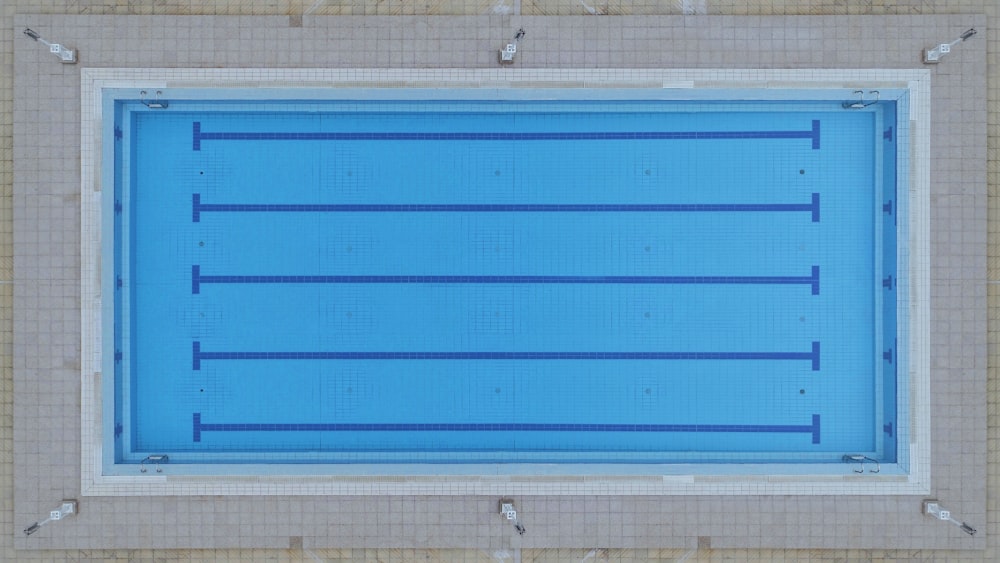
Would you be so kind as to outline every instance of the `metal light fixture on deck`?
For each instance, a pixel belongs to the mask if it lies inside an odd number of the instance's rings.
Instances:
[[[49,517],[43,520],[37,521],[23,530],[25,535],[32,535],[48,523],[58,521],[75,514],[79,513],[78,505],[78,501],[74,499],[64,499],[59,508],[50,511]]]
[[[36,32],[29,28],[25,28],[23,32],[28,37],[49,47],[49,51],[59,57],[60,61],[65,64],[75,64],[77,60],[75,51],[67,48],[59,43],[52,43],[44,39]]]
[[[948,43],[942,43],[932,49],[928,49],[924,51],[923,62],[926,64],[934,64],[938,63],[943,55],[950,53],[952,47],[967,40],[976,34],[977,32],[973,27],[966,31],[958,38]]]
[[[971,536],[976,534],[977,530],[967,523],[960,521],[952,517],[950,511],[943,508],[936,499],[925,499],[922,505],[922,512],[926,515],[933,517],[939,520],[948,522],[958,527],[964,532]]]

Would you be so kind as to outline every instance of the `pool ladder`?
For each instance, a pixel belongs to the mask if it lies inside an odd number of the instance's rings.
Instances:
[[[155,98],[151,100],[146,98],[147,94],[147,90],[142,90],[140,93],[140,102],[148,108],[151,109],[166,109],[169,105],[167,101],[160,98],[162,91],[158,89],[155,93]]]
[[[855,90],[853,94],[858,96],[858,100],[849,100],[842,103],[842,107],[845,109],[864,109],[879,102],[880,96],[880,92],[877,90],[871,90],[867,92],[869,95],[874,94],[874,99],[865,100],[865,95],[867,94],[862,90]]]
[[[140,473],[146,473],[147,471],[146,463],[148,462],[154,464],[155,470],[158,473],[162,473],[161,463],[165,463],[169,461],[169,456],[165,454],[159,455],[149,455],[140,462]]]
[[[869,469],[869,473],[880,473],[880,464],[876,459],[860,454],[846,454],[842,456],[842,460],[847,463],[858,463],[858,468],[853,469],[854,473],[864,473],[864,464],[866,460],[876,465],[874,469]]]

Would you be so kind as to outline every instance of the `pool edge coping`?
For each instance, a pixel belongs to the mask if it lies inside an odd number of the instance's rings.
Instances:
[[[929,197],[930,193],[930,71],[925,69],[774,70],[756,69],[496,69],[155,69],[82,68],[81,77],[81,492],[82,496],[246,494],[259,495],[427,495],[486,494],[694,495],[793,494],[826,495],[924,495],[930,492],[930,301],[913,297],[930,295]],[[165,88],[170,87],[251,88],[263,85],[276,88],[332,87],[401,88],[425,87],[526,88],[613,88],[848,89],[904,85],[910,92],[910,286],[910,471],[908,475],[758,475],[723,472],[694,475],[561,475],[556,472],[531,475],[313,475],[291,476],[259,475],[169,475],[102,476],[103,454],[101,415],[102,334],[91,331],[101,323],[100,251],[101,213],[101,136],[102,90],[108,88]]]

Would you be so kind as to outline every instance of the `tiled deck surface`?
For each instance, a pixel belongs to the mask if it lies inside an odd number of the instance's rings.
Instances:
[[[999,10],[990,0],[931,3],[865,1],[846,7],[842,1],[518,2],[338,3],[282,1],[214,3],[110,1],[96,2],[13,2],[0,6],[0,240],[0,339],[3,361],[0,365],[0,561],[121,559],[150,560],[489,560],[503,557],[533,561],[697,559],[888,559],[995,560],[1000,472],[996,332],[989,332],[988,382],[981,377],[987,361],[987,313],[991,328],[997,320],[997,191],[996,139],[983,140],[1000,122],[995,41],[989,31]],[[919,67],[919,51],[975,25],[982,33],[933,69],[935,164],[932,170],[933,316],[941,335],[931,350],[936,378],[931,390],[943,409],[934,424],[934,496],[982,531],[975,539],[919,515],[919,501],[909,497],[849,498],[538,497],[518,499],[530,532],[521,539],[493,513],[494,497],[83,498],[82,515],[26,538],[19,531],[79,488],[79,320],[72,312],[79,306],[79,135],[78,68],[62,66],[19,34],[25,24],[81,50],[82,64],[95,66],[382,67],[493,67],[496,48],[521,24],[530,32],[518,64],[537,68],[650,67],[891,68]],[[927,17],[597,17],[584,14],[679,14],[685,9],[694,14],[918,14],[932,11],[971,14]],[[95,14],[153,14],[273,15],[277,17],[166,19],[90,17]],[[18,319],[13,318],[15,252],[19,269],[16,280],[39,279],[43,282],[18,287]],[[401,16],[388,18],[305,18],[300,29],[292,16],[311,11],[312,15]],[[12,402],[16,366],[18,390],[38,405],[29,412]],[[36,101],[65,95],[65,107],[40,107]],[[246,550],[168,550],[175,547],[242,547]],[[406,14],[466,14],[454,19],[410,17]],[[17,79],[19,122],[14,123],[14,75]],[[67,13],[81,17],[17,16],[13,14]],[[11,242],[17,209],[18,233],[37,233]],[[989,210],[989,268],[983,257]],[[13,429],[13,416],[39,424]],[[763,546],[830,549],[758,550]],[[63,396],[47,393],[52,387],[73,390]],[[25,143],[13,149],[13,131]],[[922,547],[954,551],[912,551]]]

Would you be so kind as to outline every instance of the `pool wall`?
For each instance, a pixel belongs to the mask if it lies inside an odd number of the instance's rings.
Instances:
[[[767,478],[744,480],[732,497],[683,496],[642,498],[643,482],[659,486],[654,477],[619,486],[611,479],[591,480],[591,488],[626,491],[601,497],[577,494],[582,488],[540,485],[517,499],[530,533],[519,540],[494,513],[496,501],[490,494],[506,487],[474,489],[459,481],[438,479],[434,498],[405,493],[405,479],[358,476],[358,487],[389,496],[289,497],[259,478],[191,483],[187,490],[203,496],[138,496],[147,481],[131,478],[131,488],[97,479],[110,496],[84,498],[82,516],[13,542],[21,549],[121,547],[231,546],[286,547],[352,546],[419,545],[505,548],[594,545],[637,547],[758,546],[983,549],[986,536],[968,537],[918,514],[922,493],[869,497],[767,495]],[[78,70],[58,66],[33,42],[15,42],[18,83],[15,92],[15,225],[17,236],[14,325],[15,455],[14,523],[29,522],[50,509],[54,499],[81,493],[79,394],[93,402],[92,387],[82,387],[78,361],[94,361],[79,350],[79,213],[81,172],[76,158]],[[934,450],[914,451],[913,458],[933,465],[931,491],[959,516],[973,523],[985,522],[985,357],[985,253],[985,42],[968,42],[930,73],[934,81],[935,151],[918,154],[911,168],[928,167],[935,213],[926,217],[935,236],[933,285],[929,293],[914,297],[934,306],[934,337],[928,354],[938,375],[922,398],[936,408]],[[288,18],[149,18],[24,16],[16,25],[39,27],[82,50],[89,65],[143,67],[238,65],[250,68],[259,52],[267,63],[314,67],[447,64],[485,67],[495,62],[493,41],[469,41],[466,37],[507,37],[492,18],[419,22],[435,40],[412,41],[375,22],[349,18],[307,18],[306,28],[285,28]],[[524,49],[526,66],[629,64],[668,67],[701,60],[732,67],[889,65],[899,68],[922,68],[916,57],[922,47],[986,20],[972,16],[857,18],[572,18],[563,22],[528,17],[517,23],[546,28],[546,45],[571,45],[582,29],[600,36],[639,37],[586,57],[586,49],[559,54],[552,48]],[[232,38],[232,47],[185,51],[170,50],[197,20],[198,36]],[[98,29],[145,29],[163,34],[149,45],[130,38],[110,49]],[[749,39],[752,48],[720,50],[748,28],[768,30]],[[84,173],[93,173],[94,149],[83,144]],[[411,517],[417,511],[436,515],[436,524],[429,527]],[[100,428],[101,421],[91,413],[83,418],[83,429]],[[240,491],[272,498],[212,497]],[[375,37],[385,48],[363,48],[363,37]],[[326,493],[325,480],[312,480],[314,494]],[[240,40],[242,27],[261,33]],[[641,27],[642,35],[622,32],[623,27]],[[84,232],[93,233],[97,226],[83,219]],[[794,34],[806,29],[816,32],[805,40]],[[904,34],[883,34],[884,29],[906,29]],[[96,202],[82,193],[85,207]],[[147,72],[139,79],[156,84]]]
[[[907,91],[886,88],[880,90],[881,102],[862,111],[845,112],[841,106],[843,99],[854,93],[849,91],[784,89],[769,90],[765,96],[755,90],[672,88],[634,88],[625,90],[546,88],[545,89],[404,89],[404,88],[386,90],[340,88],[327,90],[306,89],[266,89],[266,90],[206,89],[207,90],[170,89],[169,112],[148,109],[136,99],[137,89],[103,90],[103,112],[116,118],[113,121],[105,120],[103,128],[103,139],[114,139],[113,148],[105,142],[105,159],[114,158],[117,163],[114,174],[115,190],[103,190],[103,217],[115,217],[115,274],[103,276],[103,295],[115,295],[115,333],[104,333],[104,373],[115,373],[114,380],[106,378],[103,391],[105,420],[114,420],[114,423],[104,425],[105,475],[133,475],[137,471],[139,462],[148,455],[170,454],[170,463],[159,469],[171,475],[196,474],[199,472],[240,474],[246,471],[241,465],[249,463],[283,463],[287,465],[255,468],[253,472],[280,475],[285,473],[303,474],[332,472],[340,474],[353,471],[351,467],[324,468],[320,465],[325,462],[358,466],[366,464],[407,463],[410,461],[433,464],[433,467],[418,472],[427,473],[428,471],[439,474],[457,472],[463,474],[473,473],[474,468],[457,467],[450,465],[456,463],[488,464],[491,459],[501,464],[524,463],[611,463],[611,464],[643,463],[647,467],[626,467],[624,471],[630,474],[676,473],[701,470],[690,468],[690,463],[706,463],[711,461],[728,464],[744,464],[738,471],[742,472],[759,472],[753,465],[765,465],[769,474],[803,475],[818,470],[803,464],[822,460],[836,465],[820,472],[838,474],[845,470],[841,457],[846,452],[863,453],[886,463],[883,471],[889,474],[897,471],[897,468],[888,465],[896,461],[894,435],[899,429],[895,416],[896,371],[892,368],[898,355],[896,343],[896,300],[897,274],[895,268],[896,221],[890,221],[883,230],[879,221],[884,216],[893,217],[893,208],[897,205],[895,164],[897,157],[897,139],[900,140],[899,151],[909,146],[908,121],[902,128],[896,126],[896,104],[902,104],[901,114],[908,115]],[[842,383],[850,380],[855,382],[847,391],[842,390],[835,399],[841,406],[824,411],[822,402],[812,406],[813,425],[811,427],[813,447],[818,450],[810,454],[809,447],[803,448],[803,451],[778,451],[729,449],[721,452],[718,447],[701,451],[674,451],[665,449],[662,452],[638,445],[630,448],[626,441],[633,435],[637,443],[650,442],[651,439],[637,438],[644,434],[633,432],[621,436],[613,445],[605,445],[606,451],[596,446],[601,441],[599,434],[586,451],[562,450],[522,451],[522,446],[512,451],[483,452],[477,442],[477,449],[450,448],[451,451],[438,451],[434,447],[412,451],[411,440],[434,444],[424,435],[407,439],[402,452],[390,452],[386,446],[372,442],[378,434],[366,439],[365,450],[348,447],[339,452],[336,448],[318,451],[299,451],[301,446],[293,450],[294,443],[307,443],[295,438],[306,435],[290,428],[284,432],[269,434],[281,439],[273,443],[281,446],[276,451],[268,451],[255,445],[266,443],[268,437],[256,436],[244,439],[253,433],[243,432],[223,434],[231,427],[239,427],[239,422],[248,420],[247,416],[260,416],[267,408],[253,407],[248,412],[230,407],[227,414],[222,414],[221,420],[228,420],[230,424],[222,425],[226,429],[212,430],[220,425],[212,423],[220,420],[215,399],[208,397],[216,391],[201,379],[203,365],[215,362],[196,362],[194,377],[200,381],[204,395],[187,396],[182,406],[169,402],[183,392],[175,387],[169,387],[165,380],[157,389],[169,389],[150,397],[147,389],[145,400],[148,406],[143,410],[136,390],[143,384],[148,389],[152,385],[148,378],[136,373],[135,365],[145,365],[149,371],[148,355],[171,351],[170,357],[184,357],[180,364],[170,368],[171,360],[165,357],[155,363],[155,371],[172,382],[185,377],[182,373],[190,362],[182,347],[190,348],[190,331],[205,331],[210,340],[218,341],[217,332],[232,330],[232,312],[222,313],[209,304],[210,310],[216,311],[213,315],[229,318],[220,326],[217,323],[184,322],[184,329],[174,325],[173,316],[180,305],[171,303],[170,311],[151,316],[165,330],[157,333],[153,349],[146,348],[145,362],[139,361],[135,349],[138,338],[132,336],[143,331],[135,328],[136,311],[133,303],[145,299],[148,304],[151,298],[161,298],[163,294],[173,295],[172,299],[184,299],[189,283],[185,280],[172,286],[164,286],[162,281],[155,283],[156,291],[138,298],[139,285],[135,283],[135,265],[139,256],[143,256],[148,270],[151,259],[139,247],[137,232],[163,232],[158,237],[165,240],[182,237],[190,228],[202,232],[202,237],[211,237],[231,223],[223,218],[233,216],[212,214],[213,201],[241,201],[249,196],[255,202],[261,196],[247,195],[253,181],[245,175],[242,187],[237,192],[230,188],[221,192],[216,185],[219,168],[226,170],[235,165],[209,163],[204,179],[213,178],[199,188],[192,189],[203,191],[207,189],[219,192],[207,195],[209,203],[204,204],[201,197],[197,198],[194,222],[187,228],[176,220],[165,218],[190,214],[188,202],[182,209],[168,204],[171,200],[185,204],[189,198],[177,199],[169,195],[156,207],[154,216],[147,215],[150,219],[156,219],[159,229],[142,228],[135,222],[138,215],[138,202],[144,197],[148,201],[153,195],[136,197],[132,194],[137,168],[128,160],[136,158],[137,124],[146,123],[146,127],[164,119],[184,124],[180,126],[182,153],[168,157],[158,146],[168,141],[158,133],[151,144],[148,137],[144,145],[154,151],[154,160],[159,161],[170,158],[171,166],[157,164],[162,171],[157,179],[139,178],[147,192],[172,194],[175,189],[187,189],[189,185],[182,171],[187,170],[186,160],[180,156],[190,150],[191,119],[205,119],[190,116],[189,112],[207,111],[217,115],[220,112],[270,111],[293,115],[300,127],[308,122],[301,122],[301,112],[363,112],[367,116],[379,116],[382,112],[417,111],[435,111],[435,115],[451,114],[456,112],[483,111],[496,114],[496,112],[529,112],[530,115],[545,111],[548,119],[563,112],[652,112],[662,117],[677,116],[679,119],[692,111],[705,112],[706,117],[727,112],[773,112],[776,101],[769,100],[770,96],[782,96],[792,104],[788,109],[791,115],[810,115],[823,118],[823,134],[820,142],[820,120],[813,121],[812,149],[808,149],[808,138],[804,149],[810,154],[818,148],[828,147],[833,159],[844,158],[843,153],[852,148],[838,139],[838,119],[865,123],[874,122],[874,129],[866,125],[857,135],[866,138],[868,143],[879,147],[874,159],[875,178],[871,180],[875,186],[874,192],[860,192],[860,202],[869,208],[876,220],[871,222],[880,226],[874,229],[874,233],[865,238],[876,241],[861,256],[875,255],[875,267],[871,286],[865,284],[856,287],[876,298],[874,326],[881,327],[878,338],[868,339],[861,350],[851,351],[842,349],[845,345],[838,346],[838,340],[818,342],[824,334],[837,339],[838,331],[821,322],[822,326],[809,326],[817,347],[823,344],[823,363],[825,375],[820,380],[834,377]],[[850,193],[841,188],[846,186],[831,179],[836,177],[822,162],[815,163],[820,174],[808,181],[813,193],[812,222],[805,225],[817,227],[821,216],[827,231],[844,221],[843,194]],[[814,267],[828,274],[812,288],[814,295],[806,301],[822,300],[824,295],[841,295],[841,299],[846,299],[844,292],[845,277],[836,273],[844,267],[844,256],[829,257],[830,261]],[[191,268],[183,257],[180,264],[173,264],[177,253],[188,258],[190,254],[178,249],[178,243],[166,247],[147,238],[147,246],[158,257],[155,275],[158,280],[173,280],[177,277],[172,272]],[[778,436],[786,428],[774,424],[775,418],[785,413],[771,412],[764,407],[762,420],[767,426],[758,431],[739,434],[751,439],[738,441],[752,447],[759,447],[755,442],[768,436]],[[663,171],[664,177],[661,181],[682,181],[687,190],[696,192],[708,186],[689,185],[693,181],[674,163],[669,167],[659,162],[655,168],[675,168],[675,170]],[[195,300],[216,303],[220,293],[225,294],[225,284],[212,289],[208,286],[212,276],[202,277],[203,282],[191,289],[200,296]],[[220,146],[242,146],[251,141],[214,141],[211,132],[205,133],[206,125],[203,121],[199,130],[205,138],[195,135],[198,148],[212,147],[220,151]],[[172,433],[179,446],[151,445],[150,436],[158,431],[166,434],[167,421],[172,419],[174,427],[181,426]],[[264,227],[273,217],[291,218],[291,215],[258,212],[243,216],[254,223],[254,233]],[[873,358],[862,362],[861,367],[867,369],[859,373],[843,373],[839,365],[856,354]],[[819,319],[837,316],[853,304],[837,303],[835,309],[819,309],[803,304],[803,311],[816,312]],[[270,369],[280,370],[281,373],[296,373],[298,377],[305,377],[302,362],[292,362],[291,364],[268,362]],[[808,231],[792,230],[792,224],[785,225],[784,230],[770,232],[767,238],[785,239],[785,238],[808,237]],[[213,262],[222,259],[224,265],[230,261],[219,254],[219,251],[208,253],[201,259],[210,259],[198,267],[200,271],[210,273],[219,269]],[[775,186],[754,186],[754,190],[770,193],[764,199],[790,197],[785,190],[794,190],[794,183],[781,184],[784,188],[766,192]],[[196,442],[191,442],[191,410],[178,413],[174,409],[181,408],[182,411],[189,405],[205,405],[196,409],[198,412],[198,424],[195,430]],[[867,395],[875,394],[878,404],[863,408],[861,405],[871,400],[854,399],[856,390],[861,395],[867,394],[858,387],[868,386]],[[778,302],[759,303],[756,308],[780,311],[787,302],[784,293]],[[303,197],[294,193],[269,193],[264,195],[272,203],[284,201],[282,198]],[[387,265],[382,263],[360,263],[355,273],[363,274],[373,267],[379,271]],[[531,161],[522,158],[516,162],[518,177],[537,176],[524,171]],[[830,446],[854,433],[869,435],[865,437],[857,437],[851,446]],[[461,392],[464,395],[472,392],[468,389],[441,388],[436,394],[442,397]],[[866,410],[865,416],[857,417],[860,419],[870,418],[873,422],[864,422],[859,429],[855,417],[840,413]],[[827,239],[831,243],[845,237],[852,240],[859,237],[852,229]],[[547,446],[560,443],[554,436],[534,439],[534,443]],[[618,466],[612,468],[589,467],[586,472],[610,473],[624,470]],[[762,195],[752,193],[728,192],[728,197],[758,199]],[[209,440],[221,444],[227,449],[215,452],[202,447]],[[699,263],[679,266],[676,272],[696,271],[702,266]],[[285,268],[306,268],[301,271],[312,271],[310,266],[283,261]],[[680,441],[687,431],[686,425],[681,425],[669,436],[677,436]],[[199,245],[207,244],[212,249],[223,242],[213,238],[206,238]],[[262,258],[270,255],[261,241],[254,246]],[[766,138],[748,142],[768,146],[780,141]],[[248,373],[228,367],[225,372],[246,379]],[[572,184],[583,182],[579,175],[556,180]],[[560,201],[575,195],[557,189],[554,196]],[[436,272],[437,264],[410,264],[409,269],[427,267]],[[864,263],[868,258],[857,258],[850,263],[859,268],[872,265]],[[718,422],[723,415],[720,411],[708,415],[707,422]],[[661,215],[664,221],[681,222],[684,219],[670,214]],[[313,150],[329,145],[325,141],[308,141]],[[422,201],[419,194],[396,194],[413,201]],[[732,264],[734,274],[754,264]],[[274,418],[263,421],[284,420],[292,413],[270,415]],[[322,424],[332,420],[350,422],[352,419],[321,417]],[[376,470],[378,473],[399,473],[391,466]],[[771,267],[783,267],[785,264],[773,263],[775,254],[767,255]],[[517,466],[518,473],[531,474],[530,466]],[[312,218],[314,221],[326,215],[307,213],[301,219]],[[884,402],[881,395],[884,386],[893,394]],[[600,201],[618,201],[613,194],[602,195]],[[722,211],[721,221],[733,220],[736,216]],[[241,449],[231,445],[236,439],[250,445]],[[687,469],[664,467],[664,463],[688,465]],[[711,231],[721,234],[726,230],[712,222]],[[488,468],[488,472],[505,472],[505,465]],[[713,438],[713,434],[700,434],[699,444]],[[813,255],[812,260],[824,261],[827,245],[821,255]],[[430,420],[441,422],[444,412],[432,415]],[[863,321],[857,327],[858,332],[871,327]],[[725,372],[731,372],[730,363],[717,368]],[[323,192],[308,197],[337,197]],[[122,308],[122,295],[130,296],[126,307]],[[635,379],[624,375],[621,387]],[[288,326],[285,329],[269,326],[265,330],[296,330]],[[704,469],[710,471],[733,472],[728,468]],[[656,193],[643,192],[642,198],[657,197]],[[899,389],[904,394],[909,389],[905,380]],[[256,127],[269,127],[268,121],[258,121]],[[666,263],[655,271],[672,271]],[[783,341],[773,342],[773,349],[781,349]],[[733,350],[746,346],[739,342],[732,343]],[[865,379],[860,373],[875,374],[872,380]],[[848,419],[838,428],[837,416]],[[758,119],[757,127],[773,127]],[[802,430],[794,426],[794,432],[810,432],[810,426]],[[693,412],[681,416],[680,420],[690,420]],[[791,335],[797,335],[801,328],[797,323]],[[236,406],[239,402],[234,397],[226,402]],[[813,371],[819,367],[818,356],[814,359]],[[704,149],[714,145],[693,142]],[[513,383],[523,391],[526,382]],[[610,156],[611,147],[602,148],[602,152]],[[671,259],[675,261],[681,256],[671,251]],[[175,342],[179,331],[183,342],[179,345]],[[194,314],[193,311],[179,311],[176,315]],[[669,104],[669,100],[684,100],[681,104]],[[847,424],[855,424],[853,433],[847,430]],[[579,415],[568,408],[564,415]],[[180,296],[170,288],[183,288]],[[257,119],[253,114],[240,113],[250,119]],[[783,372],[775,365],[774,377]],[[298,244],[306,244],[309,239],[301,237]],[[823,424],[820,425],[820,412],[825,412]],[[623,170],[621,182],[629,183]],[[887,315],[883,321],[883,301],[888,309],[884,313]],[[108,257],[113,254],[105,248],[103,256]],[[784,448],[784,440],[780,444],[771,439],[770,442]],[[578,468],[568,468],[573,473],[584,471]],[[713,198],[711,191],[699,196]],[[433,260],[433,255],[423,256],[422,260]],[[820,214],[820,199],[826,204]],[[220,467],[206,467],[213,462],[221,465]],[[674,322],[685,322],[686,314]],[[797,181],[805,170],[792,177]],[[223,210],[237,211],[223,204]],[[490,436],[484,435],[474,439],[485,440]],[[787,465],[775,466],[777,459]],[[845,169],[845,166],[836,166],[836,172]],[[262,272],[271,272],[265,263]],[[202,415],[206,406],[213,410]],[[860,218],[866,223],[868,219],[863,213]],[[517,369],[532,369],[522,364]],[[287,387],[295,384],[295,380],[289,380]],[[274,151],[286,144],[274,145]],[[381,197],[375,192],[367,197]],[[210,351],[214,347],[210,341],[207,346]],[[802,142],[792,138],[788,143]],[[803,380],[813,383],[808,375]],[[614,405],[608,405],[604,410],[609,411]],[[699,406],[696,411],[709,411]],[[874,345],[878,352],[866,347]],[[762,374],[752,369],[756,377]],[[548,474],[550,469],[538,469]],[[764,151],[766,157],[773,149]],[[474,327],[466,329],[475,334]],[[886,236],[891,236],[891,240],[883,241]],[[492,433],[494,435],[502,435],[502,431]],[[364,123],[372,126],[369,118]],[[310,286],[301,286],[303,292]],[[204,340],[202,337],[195,337],[196,341]],[[688,395],[698,395],[697,392],[689,392]],[[883,402],[892,408],[883,408]],[[237,342],[236,346],[245,345],[243,342]],[[146,438],[139,444],[141,435]],[[190,464],[199,464],[200,467],[192,467]],[[337,182],[332,177],[326,181]],[[684,198],[681,193],[673,196]],[[743,175],[742,181],[750,181]],[[335,377],[332,371],[327,377]],[[127,398],[123,406],[121,398]],[[145,286],[151,285],[147,278]],[[625,418],[616,419],[626,423]],[[440,100],[449,100],[443,105]],[[790,156],[774,157],[787,159]],[[884,378],[886,383],[877,383]],[[761,133],[761,137],[772,133]],[[906,194],[906,183],[902,194]],[[459,197],[457,193],[448,197]],[[632,215],[630,221],[638,219]],[[204,342],[199,342],[204,350]],[[670,364],[665,364],[664,368],[669,368]],[[657,438],[661,443],[665,438]],[[724,253],[725,248],[717,249]],[[209,375],[210,382],[215,378]],[[112,397],[115,399],[112,410]],[[699,321],[702,324],[706,322],[704,319]],[[498,194],[492,197],[504,197]],[[683,227],[674,227],[685,231]],[[619,413],[617,416],[623,416],[625,413]],[[742,101],[759,99],[759,101]]]

